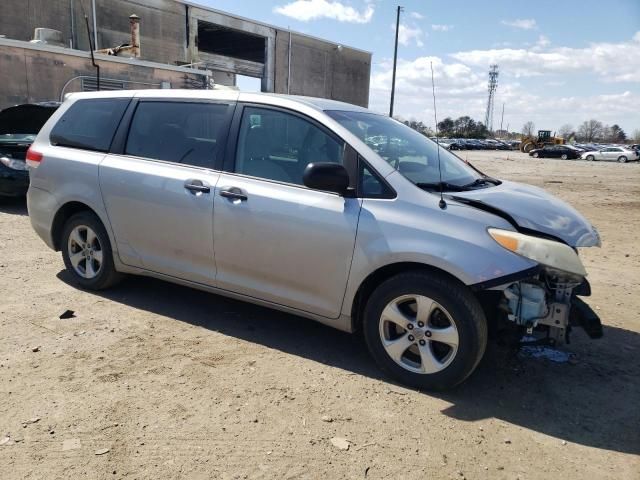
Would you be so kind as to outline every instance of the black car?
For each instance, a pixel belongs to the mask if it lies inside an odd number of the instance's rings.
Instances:
[[[38,132],[59,106],[60,102],[44,102],[42,103],[24,104],[10,107],[0,111],[0,196],[11,197],[26,195],[29,184],[29,177],[25,159],[27,150],[35,139]]]
[[[580,157],[581,152],[571,147],[564,145],[547,145],[540,149],[534,149],[529,152],[529,156],[537,158],[551,158],[572,159],[576,159]]]
[[[449,147],[449,150],[460,150],[464,149],[464,147],[462,143],[461,143],[459,139],[452,139]]]

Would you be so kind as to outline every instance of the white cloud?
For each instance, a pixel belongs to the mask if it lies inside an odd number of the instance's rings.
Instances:
[[[551,43],[543,35],[533,49],[523,49],[507,48],[458,52],[451,55],[455,60],[471,66],[485,67],[493,62],[500,65],[502,71],[508,71],[511,75],[526,77],[538,76],[551,73],[595,73],[605,82],[640,82],[637,65],[640,65],[640,49],[636,40],[619,43],[594,43],[584,48],[559,47],[553,48],[543,48]]]
[[[460,63],[445,64],[440,57],[423,56],[411,61],[398,59],[396,85],[397,91],[405,95],[414,96],[414,100],[426,98],[431,94],[431,63],[433,63],[434,81],[439,95],[452,96],[463,94],[486,92],[486,80],[473,72],[471,68]],[[390,63],[381,63],[379,70],[372,75],[371,82],[371,89],[380,92],[388,91],[391,84],[392,70]]]
[[[537,24],[535,19],[516,19],[514,20],[503,20],[500,22],[504,25],[510,26],[516,28],[527,30],[537,29]]]
[[[373,17],[374,11],[374,6],[369,3],[364,10],[360,11],[339,1],[325,0],[296,0],[285,5],[275,7],[274,12],[302,21],[308,21],[323,18],[331,19],[349,23],[369,23]]]
[[[422,29],[416,26],[409,26],[405,24],[400,24],[398,38],[399,43],[405,46],[409,46],[411,43],[415,43],[419,47],[424,46],[423,39],[425,35]],[[395,25],[392,24],[391,27],[394,32],[395,30]]]
[[[548,37],[544,35],[541,34],[538,39],[534,47],[540,49],[548,47],[551,43]]]
[[[417,12],[413,11],[415,12],[411,12],[410,15],[413,18],[419,20],[421,20],[425,18],[421,13]]]
[[[539,128],[554,130],[566,123],[577,125],[588,118],[596,118],[605,123],[618,123],[628,132],[640,126],[640,90],[612,82],[640,82],[636,68],[640,63],[640,33],[636,33],[631,41],[614,44],[593,44],[581,49],[562,47],[532,51],[513,49],[459,52],[446,59],[438,57],[419,57],[412,60],[398,59],[395,112],[405,118],[415,118],[433,127],[433,107],[431,93],[431,61],[433,65],[439,119],[467,115],[479,121],[484,119],[487,97],[487,67],[493,60],[500,64],[501,76],[497,94],[496,106],[506,102],[504,126],[516,132],[528,120],[534,121]],[[370,108],[382,112],[388,111],[392,65],[389,59],[375,64],[371,80]],[[566,88],[580,76],[590,79],[595,72],[602,81],[610,83],[607,94],[574,94]],[[532,81],[517,80],[518,75],[523,79],[528,75],[539,75],[533,84],[542,88],[531,88]]]
[[[455,27],[453,25],[439,24],[432,24],[431,26],[432,30],[437,31],[445,32],[449,31]]]

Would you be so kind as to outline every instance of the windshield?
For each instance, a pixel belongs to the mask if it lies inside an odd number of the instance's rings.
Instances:
[[[394,168],[415,184],[423,188],[436,187],[440,186],[440,175],[438,167],[438,148],[435,142],[405,125],[388,117],[372,113],[345,111],[325,111],[328,115],[363,141]],[[483,176],[460,159],[441,146],[440,151],[440,158],[442,173],[442,184],[445,190],[467,187],[471,185],[478,186]]]

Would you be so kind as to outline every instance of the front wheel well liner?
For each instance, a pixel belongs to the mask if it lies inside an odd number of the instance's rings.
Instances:
[[[363,319],[362,314],[365,303],[371,294],[381,283],[395,275],[402,273],[413,272],[417,272],[434,273],[445,276],[464,286],[464,284],[457,277],[446,271],[428,264],[413,262],[400,262],[383,266],[368,275],[360,285],[354,297],[351,309],[351,328],[352,332],[356,332],[361,331]]]
[[[52,224],[51,233],[55,251],[60,251],[61,247],[61,238],[65,223],[72,216],[83,211],[87,211],[99,217],[93,209],[84,203],[75,201],[71,201],[59,208],[55,215]]]

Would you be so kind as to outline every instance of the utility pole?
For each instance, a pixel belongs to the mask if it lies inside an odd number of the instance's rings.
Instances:
[[[398,45],[398,41],[400,21],[400,15],[403,7],[397,5],[397,16],[395,38],[394,55],[393,66],[392,83],[390,105],[389,116],[393,118],[394,104],[395,91],[396,73],[397,59]]]
[[[504,115],[504,111],[505,103],[503,102],[501,118],[500,129],[502,131]]]

